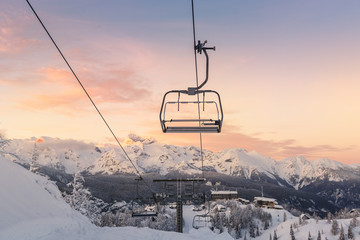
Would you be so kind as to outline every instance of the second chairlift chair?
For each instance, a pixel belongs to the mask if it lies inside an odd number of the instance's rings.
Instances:
[[[196,51],[201,54],[203,51],[206,58],[206,77],[203,83],[197,87],[190,87],[186,90],[172,90],[165,93],[162,103],[160,113],[160,121],[163,133],[220,133],[223,120],[223,112],[219,93],[213,90],[199,90],[208,82],[209,68],[209,57],[206,50],[215,50],[215,47],[205,47],[206,41],[202,43],[199,40],[198,43],[195,47]],[[171,118],[166,114],[168,105],[174,105],[177,104],[177,111],[180,112],[181,110],[180,106],[187,104],[194,104],[201,105],[202,111],[205,112],[205,106],[211,106],[215,109],[213,115],[209,117],[200,118],[200,115],[194,114],[194,116],[189,118]],[[180,101],[181,95],[184,95],[196,97],[195,101]],[[168,98],[172,95],[177,97],[177,101],[169,101]],[[209,95],[216,99],[206,101],[206,96],[210,96]]]

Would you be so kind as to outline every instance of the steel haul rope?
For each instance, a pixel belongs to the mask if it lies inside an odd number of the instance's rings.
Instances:
[[[54,45],[63,59],[70,70],[83,90],[101,118],[112,135],[122,150],[127,159],[131,164],[135,170],[140,179],[144,179],[140,173],[136,166],[131,159],[114,133],[113,131],[105,119],[87,91],[67,60],[60,49],[47,29],[31,4],[28,0],[26,0],[26,1],[36,17],[40,23]],[[146,181],[144,181],[145,184],[152,193],[154,194],[154,192]]]
[[[191,0],[192,10],[192,17],[193,35],[194,53],[195,64],[196,82],[197,88],[199,87],[198,78],[198,71],[197,60],[197,56],[196,51],[197,53],[196,44],[196,34],[195,25],[194,6],[194,2],[195,1]],[[202,172],[202,176],[204,179],[204,174],[203,155],[202,138],[202,134],[200,131],[199,135],[200,143],[200,154],[202,165],[202,169],[201,167]],[[199,128],[201,125],[200,121],[201,117],[200,104],[199,94],[197,94],[198,106]]]

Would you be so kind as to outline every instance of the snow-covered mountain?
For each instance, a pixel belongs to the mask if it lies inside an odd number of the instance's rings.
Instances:
[[[271,158],[262,155],[254,151],[249,152],[244,149],[232,148],[216,153],[207,150],[203,151],[204,161],[204,170],[211,171],[231,176],[236,176],[253,179],[261,175],[280,183],[286,183],[296,189],[300,189],[316,181],[323,180],[335,182],[340,182],[351,179],[360,179],[360,165],[347,165],[328,159],[321,159],[309,161],[302,156],[284,159],[278,162]],[[136,173],[132,165],[119,147],[111,145],[99,146],[74,140],[63,140],[56,138],[44,137],[39,140],[35,138],[12,140],[6,151],[16,154],[17,158],[12,155],[7,155],[7,157],[23,164],[31,164],[34,160],[37,164],[50,167],[70,173],[78,171],[87,171],[92,174],[114,174],[121,173],[132,174]],[[199,148],[192,146],[177,146],[160,143],[152,138],[144,138],[131,133],[124,141],[123,145],[129,156],[140,171],[146,173],[157,173],[163,175],[175,171],[188,174],[200,174],[202,165]]]

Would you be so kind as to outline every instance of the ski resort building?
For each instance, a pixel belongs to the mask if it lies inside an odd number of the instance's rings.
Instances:
[[[238,192],[236,191],[222,190],[224,191],[211,190],[211,200],[227,199],[238,199]]]
[[[242,198],[238,198],[238,201],[243,204],[250,204],[250,201],[246,199]]]
[[[305,221],[311,219],[311,216],[309,214],[305,213],[302,214],[298,217],[303,221]]]
[[[279,206],[276,200],[277,199],[262,197],[255,197],[254,200],[254,205],[258,207],[271,208],[275,208]]]

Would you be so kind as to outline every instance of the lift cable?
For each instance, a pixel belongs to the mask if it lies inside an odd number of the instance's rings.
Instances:
[[[144,179],[143,178],[139,171],[125,150],[120,142],[107,122],[98,108],[85,88],[77,76],[65,57],[60,49],[56,43],[47,29],[38,15],[28,0],[26,0],[31,9],[51,40],[61,56],[81,87],[87,96],[105,124],[118,144],[122,150],[126,157],[130,162],[135,170],[140,179]],[[145,184],[152,193],[154,194],[154,192],[146,181],[144,181]]]
[[[194,6],[194,2],[195,1],[191,0],[192,8],[192,20],[193,32],[194,50],[195,68],[196,78],[196,82],[197,88],[199,88],[198,77],[197,55],[196,38],[195,21]],[[202,176],[204,179],[204,174],[203,155],[202,138],[202,134],[200,131],[199,135],[200,143],[200,154],[202,165],[202,169],[201,167],[202,172]],[[199,94],[197,94],[198,108],[199,123],[199,127],[201,127],[201,123],[200,121],[201,117],[200,110],[200,105]]]

